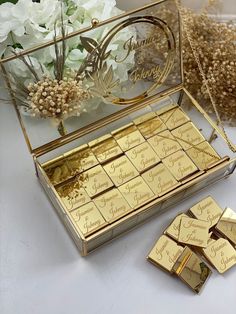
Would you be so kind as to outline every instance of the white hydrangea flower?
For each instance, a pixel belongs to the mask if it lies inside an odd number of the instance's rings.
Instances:
[[[71,50],[68,55],[65,63],[67,67],[73,70],[78,70],[82,64],[87,54],[86,51],[83,51],[83,53],[80,49],[74,48],[76,49]]]
[[[116,0],[42,0],[38,3],[27,0],[20,0],[15,4],[7,3],[0,5],[0,57],[4,53],[5,55],[12,54],[10,45],[19,44],[23,49],[27,49],[31,47],[53,39],[55,35],[55,27],[57,35],[61,35],[61,12],[63,16],[63,25],[66,33],[70,33],[84,28],[91,25],[92,18],[97,18],[100,22],[123,12],[116,7]],[[128,79],[128,70],[132,68],[134,60],[134,52],[130,53],[124,63],[120,64],[116,63],[113,59],[117,56],[122,59],[123,53],[123,44],[132,36],[132,32],[128,27],[119,32],[108,48],[112,50],[110,56],[106,61],[109,68],[112,64],[115,79],[119,78],[123,82]],[[85,59],[88,53],[82,46],[80,42],[80,36],[76,36],[66,41],[66,60],[65,65],[67,69],[74,71],[78,70]],[[35,52],[31,55],[31,60],[36,71],[41,72],[40,62],[48,74],[53,76],[54,73],[53,62],[55,58],[55,50],[54,45]],[[27,67],[23,65],[21,60],[15,60],[9,64],[11,72],[23,79],[24,83],[29,83],[29,73]],[[93,29],[88,32],[83,34],[83,36],[92,38],[99,43],[116,23],[112,23],[106,26]],[[81,105],[82,110],[89,112],[97,108],[102,99],[94,98]]]
[[[91,18],[96,18],[102,21],[112,16],[112,12],[114,8],[116,5],[116,1],[114,0],[98,0],[100,1],[94,0],[74,0],[73,2],[78,6],[77,11],[80,10],[81,12],[81,7],[84,11],[84,17],[83,24],[88,25],[91,23]]]
[[[15,5],[11,3],[3,3],[0,7],[0,19],[1,23],[0,30],[0,41],[1,43],[5,41],[8,37],[9,33],[11,33],[18,36],[22,36],[24,34],[25,30],[25,23],[28,18],[29,14],[28,16],[27,0],[19,0],[17,4]]]
[[[46,0],[42,0],[38,3],[36,2],[32,2],[31,7],[31,11],[30,20],[36,27],[41,25],[45,25],[45,29],[52,30],[54,27],[55,21],[60,19],[61,13],[61,4],[63,4],[64,3],[58,0],[49,0],[51,1]]]

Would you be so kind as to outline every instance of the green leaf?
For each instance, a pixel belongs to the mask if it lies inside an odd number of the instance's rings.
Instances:
[[[14,49],[19,48],[19,49],[23,49],[22,45],[19,43],[14,43],[12,46]]]
[[[9,2],[15,4],[19,1],[17,0],[0,0],[0,5],[4,3]]]

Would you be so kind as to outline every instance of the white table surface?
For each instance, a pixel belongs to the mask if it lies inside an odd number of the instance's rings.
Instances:
[[[188,208],[194,203],[210,193],[223,207],[228,206],[236,209],[236,174],[199,194],[124,236],[101,248],[86,258],[82,258],[60,221],[43,191],[34,173],[34,169],[31,157],[28,151],[14,111],[10,106],[0,104],[0,314],[104,314],[108,313],[117,314],[145,314],[154,313],[167,314],[171,313],[178,314],[198,314],[210,311],[215,314],[225,313],[230,314],[235,314],[236,278],[236,266],[223,276],[215,271],[200,296],[195,295],[181,282],[158,269],[146,261],[145,257],[159,235],[177,213]],[[236,139],[236,129],[231,128],[230,133]]]

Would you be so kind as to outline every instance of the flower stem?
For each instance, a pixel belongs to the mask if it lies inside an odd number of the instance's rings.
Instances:
[[[58,131],[61,136],[65,136],[67,134],[67,130],[66,129],[63,121],[60,121],[59,125],[58,126]]]

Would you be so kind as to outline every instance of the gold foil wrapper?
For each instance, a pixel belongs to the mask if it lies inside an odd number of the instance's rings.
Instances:
[[[126,155],[129,159],[134,165],[140,173],[150,168],[160,162],[160,159],[154,151],[149,144],[149,143],[146,142],[126,152]]]
[[[187,217],[182,217],[181,220],[179,232],[179,236],[178,240],[179,242],[197,247],[207,247],[207,245],[209,237],[209,230],[210,224],[209,222],[191,218]]]
[[[166,130],[153,137],[147,140],[152,147],[158,156],[162,159],[174,153],[179,150],[181,150],[181,146],[180,145],[172,135],[170,131]]]
[[[236,266],[236,251],[235,249],[230,243],[227,239],[219,238],[221,239],[211,241],[206,248],[202,249],[205,256],[210,263],[216,268],[219,273],[224,273],[234,266],[235,264]]]
[[[122,155],[123,152],[115,140],[111,135],[107,135],[100,138],[89,143],[89,145],[94,154],[100,163],[102,164]]]
[[[184,124],[185,123],[190,121],[189,117],[183,112],[181,108],[177,107],[178,108],[175,108],[160,115],[161,120],[163,121],[170,131]]]
[[[173,270],[182,281],[191,288],[194,292],[199,293],[202,289],[212,273],[210,269],[206,263],[197,255],[187,247],[186,246],[182,253],[173,267]]]
[[[183,180],[190,176],[198,171],[198,169],[196,166],[183,150],[181,150],[169,156],[162,160],[164,165],[166,166],[176,179],[177,180]]]
[[[190,208],[190,211],[194,217],[200,220],[204,220],[209,222],[210,224],[210,228],[216,225],[219,220],[221,216],[223,211],[222,209],[211,196],[208,196],[208,197],[202,200]]]
[[[130,124],[119,129],[111,133],[123,151],[126,151],[140,144],[146,141],[138,129],[133,123]]]
[[[71,182],[64,184],[61,186],[56,188],[57,191],[66,209],[66,210],[71,211],[81,206],[82,206],[91,201],[91,200],[84,188],[81,188],[78,183],[77,179],[76,179]]]
[[[102,167],[102,166],[99,165],[85,172],[84,175],[85,179],[83,183],[83,186],[90,197],[94,197],[109,189],[113,186],[113,184],[111,180]]]
[[[209,143],[205,141],[199,144],[194,147],[189,148],[186,152],[188,155],[190,157],[200,170],[205,170],[209,168],[217,162],[221,160],[221,157],[220,157]]]
[[[75,224],[86,238],[88,236],[91,234],[107,225],[107,223],[93,202],[91,202],[71,212],[70,213],[71,217]]]
[[[124,216],[131,212],[133,210],[129,205],[118,189],[111,189],[113,190],[109,191],[94,199],[94,202],[107,222],[111,223]]]
[[[121,186],[119,188],[120,191],[127,201],[132,208],[137,208],[147,203],[154,198],[154,194],[147,184],[145,182],[141,177],[138,177]]]
[[[159,164],[153,168],[145,172],[142,176],[145,181],[156,195],[161,196],[177,187],[179,184],[174,177],[166,167],[161,163]]]
[[[183,248],[174,241],[168,237],[164,235],[162,235],[158,240],[148,256],[147,259],[155,265],[160,267],[167,271],[167,272],[171,273],[174,266],[179,257],[182,253],[183,252]]]
[[[205,141],[205,139],[201,132],[196,128],[192,122],[189,122],[171,131],[172,134],[183,148],[185,150],[186,150],[201,143]]]
[[[152,112],[145,115],[134,120],[134,122],[137,126],[142,135],[147,139],[167,129],[166,125],[163,122],[160,118],[155,115],[156,114]]]
[[[104,166],[104,168],[106,172],[112,180],[113,182],[117,187],[123,184],[139,175],[139,173],[132,163],[131,162],[126,156],[122,156],[112,161]]]
[[[165,234],[169,236],[175,240],[176,241],[178,241],[179,237],[180,226],[182,217],[189,217],[186,214],[182,213],[178,215],[169,226],[165,231]]]
[[[219,221],[216,226],[216,230],[217,230],[222,234],[225,236],[236,246],[236,214],[232,209],[228,208],[226,208],[219,220]]]

